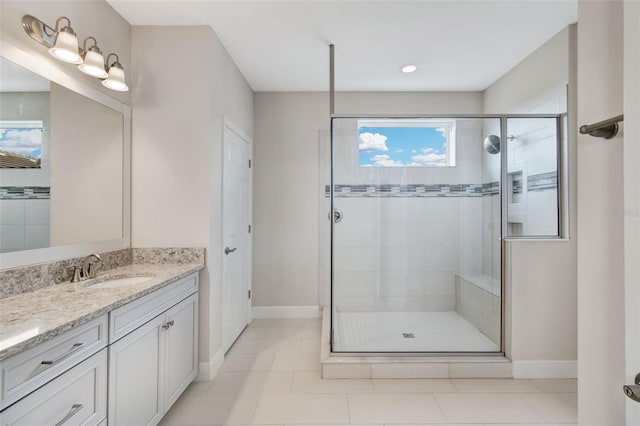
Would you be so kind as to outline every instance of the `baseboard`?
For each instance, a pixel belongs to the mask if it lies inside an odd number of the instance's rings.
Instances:
[[[224,352],[220,348],[208,362],[203,362],[199,363],[198,373],[194,381],[210,381],[214,379],[221,368],[223,364],[224,360]]]
[[[252,315],[253,319],[285,318],[321,318],[322,312],[318,306],[252,306]]]
[[[513,361],[513,378],[519,378],[542,379],[550,379],[555,378],[559,379],[566,378],[577,378],[577,361],[551,360],[534,360],[530,361]]]

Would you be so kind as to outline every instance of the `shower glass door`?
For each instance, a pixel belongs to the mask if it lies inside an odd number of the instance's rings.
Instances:
[[[501,153],[501,118],[446,117],[402,118],[334,117],[332,121],[332,163],[331,190],[326,192],[333,210],[331,229],[331,289],[332,351],[347,353],[400,353],[423,352],[456,353],[501,352],[501,203],[500,199]]]

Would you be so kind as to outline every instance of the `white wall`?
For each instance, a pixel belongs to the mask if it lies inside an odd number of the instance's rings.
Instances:
[[[319,304],[319,274],[324,282],[327,276],[320,273],[319,260],[325,258],[319,254],[319,234],[325,233],[329,222],[320,206],[323,192],[320,176],[327,174],[319,166],[325,162],[326,149],[321,152],[320,144],[328,145],[329,109],[327,93],[274,93],[264,92],[255,94],[254,207],[254,306],[307,306]],[[398,114],[477,113],[481,112],[482,100],[479,93],[395,93],[377,92],[373,93],[337,93],[336,98],[336,113],[351,114]]]
[[[578,309],[579,424],[584,425],[625,425],[625,399],[621,390],[625,379],[624,312],[624,209],[623,144],[624,134],[609,140],[583,135],[578,137]],[[589,124],[623,113],[623,1],[592,1],[584,0],[579,2],[578,17],[578,125]]]
[[[569,41],[569,27],[556,34],[556,35],[497,80],[483,92],[483,113],[512,113],[535,113],[540,111],[541,107],[547,112],[553,112],[563,106],[558,104],[547,107],[549,101],[558,98],[555,94],[559,88],[563,93],[568,82],[569,66],[567,58],[567,48]]]
[[[134,85],[130,73],[130,31],[131,27],[127,21],[123,18],[104,0],[69,1],[0,1],[0,38],[31,55],[51,64],[61,72],[73,78],[126,104],[130,102],[130,92],[118,92],[110,90],[100,84],[100,80],[86,75],[79,71],[75,65],[66,64],[51,57],[46,48],[29,37],[22,27],[22,17],[26,14],[30,14],[41,20],[51,27],[55,27],[56,19],[62,16],[66,16],[71,20],[72,28],[76,31],[80,44],[88,35],[96,38],[100,47],[104,54],[117,53],[124,68],[129,86]]]
[[[555,240],[509,240],[504,248],[507,252],[506,277],[509,286],[511,308],[509,313],[511,329],[507,329],[508,353],[515,362],[514,374],[519,375],[518,361],[561,361],[575,361],[577,357],[576,246],[576,190],[575,135],[568,140],[568,183],[569,199],[568,208],[569,220],[568,241]],[[572,63],[575,53],[575,25],[560,32],[485,90],[483,99],[484,113],[561,113],[572,110],[574,91],[569,89],[569,98],[567,102],[567,85],[573,86],[575,78]],[[500,248],[497,240],[492,237],[494,254],[498,255]],[[563,374],[575,374],[575,366],[568,365]],[[569,114],[569,128],[575,129],[574,116]]]
[[[640,299],[640,262],[636,262],[640,257],[640,170],[637,166],[640,162],[640,143],[628,143],[623,146],[624,154],[624,199],[625,213],[624,217],[625,239],[625,321],[626,384],[634,383],[635,376],[640,372],[640,313],[638,306]],[[625,138],[632,141],[640,141],[640,79],[637,78],[640,73],[640,2],[626,1],[624,5],[624,114],[629,118],[624,126]],[[640,424],[640,405],[627,397],[626,402],[626,419],[628,425]]]
[[[208,363],[221,348],[221,228],[222,124],[224,116],[250,136],[253,132],[253,93],[214,33],[209,27],[134,27],[132,31],[133,84],[132,103],[133,108],[132,191],[132,244],[137,247],[174,246],[198,246],[206,248],[206,269],[200,273],[200,362]],[[192,65],[195,57],[198,66]]]
[[[50,91],[51,111],[51,246],[56,246],[122,238],[123,233],[123,116],[124,115],[52,82]]]

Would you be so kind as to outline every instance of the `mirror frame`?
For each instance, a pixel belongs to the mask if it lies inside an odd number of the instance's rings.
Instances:
[[[44,60],[14,46],[0,39],[0,55],[24,68],[72,91],[118,112],[123,115],[123,143],[122,232],[121,238],[60,246],[18,251],[0,254],[0,271],[6,269],[53,261],[71,257],[81,257],[93,252],[102,252],[131,248],[131,107],[86,84],[75,79],[56,68],[51,62]]]

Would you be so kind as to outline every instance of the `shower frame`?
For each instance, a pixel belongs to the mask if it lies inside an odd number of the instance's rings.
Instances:
[[[432,357],[465,356],[504,356],[506,352],[506,321],[507,304],[505,278],[505,242],[511,240],[542,240],[552,238],[548,236],[540,236],[508,237],[507,228],[507,193],[503,189],[503,182],[507,182],[508,175],[507,164],[507,119],[529,118],[556,119],[557,151],[557,197],[558,219],[558,239],[566,238],[567,227],[565,221],[568,204],[566,189],[566,183],[564,149],[566,142],[564,135],[564,126],[563,119],[567,117],[567,113],[555,114],[393,114],[389,115],[381,114],[336,114],[332,112],[330,116],[330,233],[330,278],[329,335],[330,353],[345,356],[427,356]],[[334,351],[334,267],[335,227],[334,182],[334,123],[334,119],[500,119],[501,144],[500,155],[500,179],[499,183],[501,232],[500,233],[500,305],[501,309],[500,338],[500,350],[493,352],[468,351],[450,352],[404,352]]]

